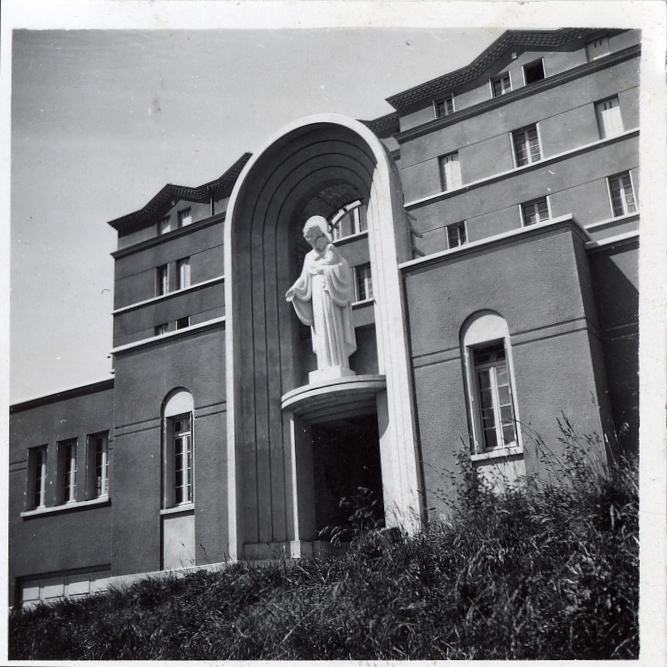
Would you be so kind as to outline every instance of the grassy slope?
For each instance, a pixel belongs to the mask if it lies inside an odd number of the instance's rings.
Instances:
[[[433,527],[411,539],[392,531],[377,531],[356,540],[343,556],[325,561],[305,561],[258,568],[239,563],[219,572],[198,572],[186,577],[144,581],[126,589],[11,614],[9,643],[11,659],[283,659],[371,659],[636,658],[638,653],[637,602],[638,593],[637,488],[635,471],[627,466],[608,480],[577,464],[568,469],[568,484],[512,491],[498,498],[469,475],[451,524]]]

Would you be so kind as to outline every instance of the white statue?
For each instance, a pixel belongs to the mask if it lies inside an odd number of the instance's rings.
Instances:
[[[352,320],[351,303],[354,295],[353,274],[347,262],[332,243],[326,231],[327,223],[323,216],[313,216],[306,222],[303,232],[304,237],[313,248],[305,257],[300,277],[286,293],[286,300],[292,303],[297,315],[303,324],[311,327],[313,350],[317,357],[318,370],[310,374],[310,383],[355,374],[349,367],[349,357],[356,349],[356,338]]]

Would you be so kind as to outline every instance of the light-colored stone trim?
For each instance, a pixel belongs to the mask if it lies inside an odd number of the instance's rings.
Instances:
[[[130,311],[151,304],[164,301],[169,299],[175,297],[195,291],[204,287],[219,283],[224,281],[224,275],[223,275],[197,283],[181,289],[172,291],[166,294],[154,297],[113,310],[111,314],[115,315]]]
[[[62,513],[75,510],[98,508],[102,506],[110,505],[110,497],[107,495],[84,501],[78,501],[60,505],[33,509],[21,512],[20,515],[23,519],[47,514]]]
[[[635,128],[616,135],[578,146],[573,149],[545,157],[535,162],[508,170],[474,181],[466,183],[457,188],[445,191],[441,191],[428,196],[405,203],[406,211],[427,204],[453,197],[479,187],[484,186],[503,179],[523,174],[527,171],[532,171],[556,162],[573,157],[581,153],[639,134],[639,129]]]
[[[129,350],[138,348],[191,333],[200,330],[212,327],[218,324],[224,323],[227,318],[225,316],[208,320],[204,322],[160,335],[144,339],[113,348],[110,354],[117,354]]]

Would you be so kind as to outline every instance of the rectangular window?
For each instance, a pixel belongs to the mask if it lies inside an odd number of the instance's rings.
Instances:
[[[357,201],[343,207],[333,216],[329,225],[329,230],[332,236],[333,240],[338,240],[348,236],[361,233],[367,231],[367,208],[365,204]]]
[[[465,221],[446,226],[448,243],[448,248],[453,248],[461,246],[467,243],[467,239]]]
[[[87,468],[86,491],[86,499],[93,499],[108,496],[108,433],[104,432],[88,436],[87,447]]]
[[[167,233],[171,230],[171,221],[170,216],[167,216],[158,221],[158,234],[161,235]]]
[[[629,171],[608,178],[608,184],[614,218],[615,217],[632,214],[637,212],[637,206],[631,178]]]
[[[452,114],[454,111],[454,99],[453,95],[451,95],[442,100],[435,101],[435,112],[436,118],[443,117]]]
[[[460,187],[462,183],[458,151],[439,157],[439,165],[442,191],[448,191]]]
[[[41,508],[46,506],[46,489],[47,467],[47,445],[42,446],[29,449],[28,454],[28,472],[29,476],[28,483],[28,509],[34,509]]]
[[[586,51],[588,62],[607,54],[610,52],[609,40],[607,36],[603,36],[586,44]]]
[[[355,302],[369,300],[373,298],[373,289],[370,263],[354,267],[355,295]]]
[[[600,138],[605,138],[619,135],[624,131],[618,96],[616,96],[597,103],[596,102],[595,107],[599,130]]]
[[[352,233],[355,234],[363,232],[367,230],[367,213],[366,206],[362,204],[351,210],[352,226]]]
[[[167,467],[167,484],[168,488],[167,505],[171,506],[189,503],[193,502],[193,452],[192,443],[191,414],[171,418],[167,420],[168,436]]]
[[[182,318],[177,319],[176,324],[176,328],[177,330],[186,328],[190,326],[190,318],[191,317],[187,316]]]
[[[184,289],[190,286],[190,257],[176,261],[176,290]]]
[[[518,130],[512,133],[515,161],[515,165],[519,167],[539,161],[541,156],[537,126],[534,125],[529,127]]]
[[[57,446],[58,458],[58,470],[57,474],[58,484],[58,504],[73,503],[76,499],[77,446],[76,439],[67,441],[59,442]]]
[[[544,79],[545,75],[544,64],[542,59],[523,66],[524,80],[525,84],[528,85]]]
[[[473,350],[476,388],[478,404],[478,416],[482,437],[482,444],[485,451],[512,446],[516,444],[516,429],[511,386],[504,345],[503,342],[486,347]]]
[[[154,335],[156,336],[160,336],[166,334],[168,331],[168,323],[163,323],[156,326],[154,331],[155,331]]]
[[[521,206],[522,221],[524,226],[527,226],[548,220],[550,217],[547,198],[543,197],[523,204]]]
[[[179,228],[184,227],[192,223],[191,209],[188,208],[178,212],[178,224]]]
[[[169,293],[169,265],[165,265],[157,267],[156,272],[156,296],[161,296]]]
[[[497,97],[505,94],[511,91],[511,81],[509,72],[508,72],[492,79],[491,84],[493,97]]]

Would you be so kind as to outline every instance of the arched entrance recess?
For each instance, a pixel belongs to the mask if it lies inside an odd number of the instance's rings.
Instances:
[[[292,546],[292,553],[299,553],[299,501],[292,422],[281,406],[281,396],[303,384],[296,342],[296,320],[283,295],[295,278],[298,235],[308,215],[330,215],[350,198],[360,198],[367,202],[370,258],[374,281],[375,315],[379,372],[386,380],[386,388],[377,399],[383,495],[387,525],[401,525],[411,532],[421,521],[418,463],[401,285],[398,263],[411,258],[409,232],[406,225],[400,182],[393,162],[376,136],[360,122],[336,115],[321,115],[304,119],[285,128],[248,162],[236,183],[228,208],[225,235],[225,285],[227,328],[226,334],[230,553],[232,558],[269,556],[276,550],[262,551],[262,545]]]

